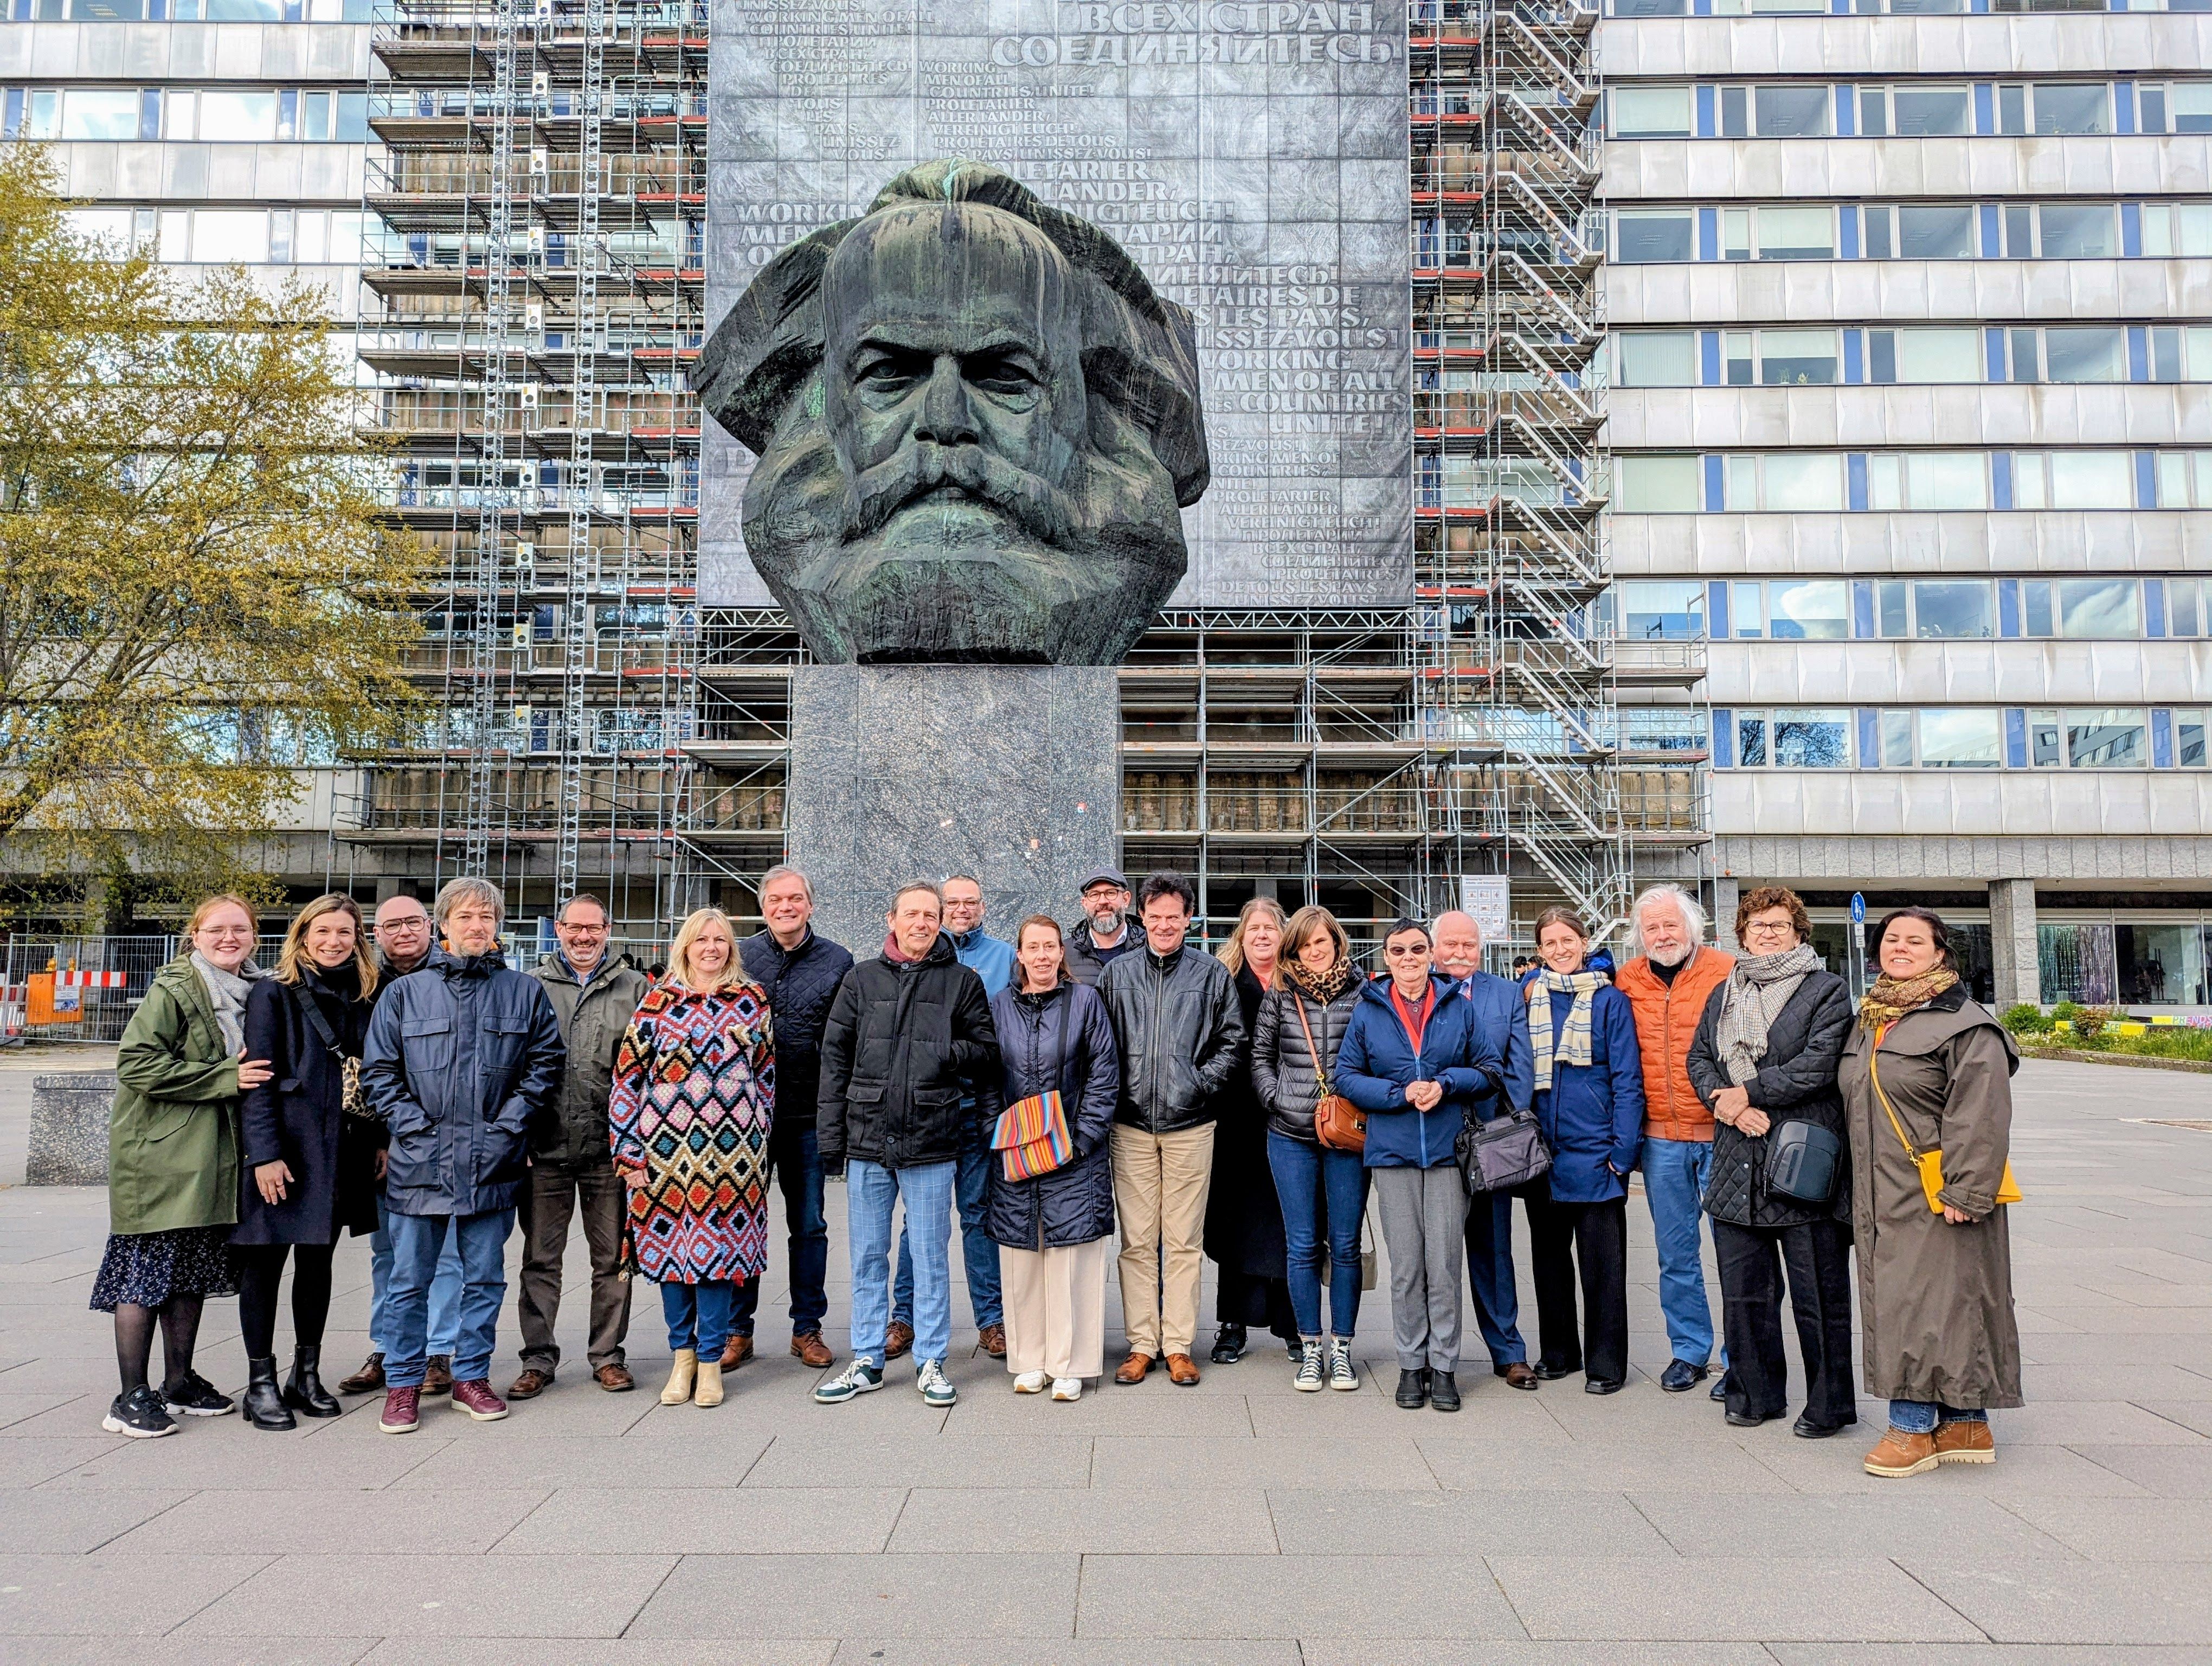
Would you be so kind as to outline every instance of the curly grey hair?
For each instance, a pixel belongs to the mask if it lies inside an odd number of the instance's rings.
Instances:
[[[1667,902],[1678,908],[1692,940],[1692,952],[1706,943],[1709,927],[1708,915],[1693,895],[1678,885],[1662,884],[1649,887],[1637,897],[1630,910],[1629,927],[1623,945],[1623,960],[1644,958],[1647,954],[1640,923],[1643,909],[1651,902]]]

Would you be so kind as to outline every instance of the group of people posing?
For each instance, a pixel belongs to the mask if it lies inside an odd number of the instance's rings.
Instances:
[[[1203,1258],[1219,1266],[1214,1364],[1236,1363],[1261,1325],[1282,1340],[1299,1390],[1352,1389],[1370,1192],[1388,1258],[1399,1407],[1461,1409],[1462,1269],[1494,1375],[1520,1390],[1579,1373],[1592,1395],[1626,1383],[1628,1177],[1641,1171],[1658,1253],[1669,1392],[1692,1389],[1717,1363],[1702,1247],[1709,1220],[1723,1301],[1717,1401],[1744,1427],[1789,1414],[1781,1303],[1789,1293],[1806,1377],[1796,1434],[1821,1438],[1856,1422],[1849,1256],[1856,1245],[1867,1390],[1888,1401],[1888,1429],[1864,1464],[1883,1476],[1995,1459],[1986,1412],[2021,1403],[2008,1248],[2010,1039],[1961,987],[1940,918],[1905,908],[1877,928],[1881,976],[1856,1007],[1814,949],[1802,903],[1779,887],[1741,898],[1735,956],[1710,945],[1696,899],[1668,885],[1639,897],[1619,966],[1568,909],[1539,916],[1536,965],[1515,979],[1483,972],[1480,933],[1465,913],[1392,925],[1370,975],[1329,910],[1254,898],[1217,954],[1189,941],[1195,894],[1180,874],[1090,876],[1075,927],[1034,915],[1006,943],[983,932],[984,893],[972,877],[902,886],[868,958],[816,935],[806,876],[778,866],[759,889],[764,931],[742,939],[719,909],[689,915],[656,976],[611,952],[604,905],[578,895],[555,922],[560,948],[527,973],[504,964],[499,888],[478,879],[378,907],[372,938],[350,897],[321,897],[292,921],[272,974],[254,965],[255,912],[232,896],[204,902],[125,1035],[111,1133],[111,1233],[91,1304],[114,1316],[121,1385],[104,1426],[142,1437],[235,1408],[192,1367],[204,1298],[236,1292],[247,1360],[246,1418],[268,1430],[340,1414],[319,1359],[339,1235],[372,1234],[371,1356],[339,1393],[384,1392],[383,1431],[416,1430],[426,1394],[489,1421],[553,1385],[563,1255],[580,1214],[591,1257],[587,1362],[599,1388],[633,1389],[624,1351],[632,1275],[659,1284],[672,1361],[661,1402],[713,1407],[752,1352],[772,1183],[785,1198],[793,1357],[828,1371],[825,1179],[847,1181],[852,1286],[849,1360],[812,1390],[826,1404],[880,1389],[889,1362],[911,1352],[921,1398],[949,1406],[953,1221],[981,1350],[1006,1360],[1016,1392],[1073,1401],[1104,1372],[1106,1248],[1115,1230],[1127,1349],[1113,1380],[1194,1384]],[[1534,1117],[1548,1172],[1488,1190],[1468,1146]],[[521,1368],[501,1396],[489,1380],[519,1215]],[[1529,1232],[1539,1342],[1533,1364],[1518,1326],[1510,1210],[1519,1196]],[[295,1352],[280,1383],[274,1331],[289,1258]],[[161,1386],[149,1383],[155,1327],[165,1342]]]

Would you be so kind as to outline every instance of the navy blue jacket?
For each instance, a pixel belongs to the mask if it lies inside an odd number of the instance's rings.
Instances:
[[[1592,1065],[1555,1067],[1552,1088],[1535,1092],[1534,1104],[1540,1125],[1555,1155],[1549,1181],[1553,1201],[1565,1203],[1603,1202],[1626,1195],[1626,1175],[1635,1169],[1640,1154],[1646,1102],[1632,1006],[1626,995],[1607,983],[1592,994]],[[1574,999],[1571,992],[1551,992],[1553,1035],[1562,1032]],[[1528,987],[1534,998],[1546,998],[1543,985],[1533,976]]]
[[[1109,1236],[1115,1226],[1109,1142],[1119,1085],[1119,1055],[1104,1003],[1094,988],[1066,981],[1042,1000],[1007,988],[992,998],[991,1011],[1003,1065],[989,1110],[994,1117],[1006,1105],[1037,1093],[1060,1091],[1077,1153],[1069,1164],[1049,1173],[1023,1181],[1006,1181],[999,1155],[992,1152],[985,1224],[987,1234],[1000,1245],[1031,1250],[1087,1243]]]
[[[1502,1054],[1507,1099],[1513,1109],[1528,1110],[1534,1091],[1534,1069],[1527,1008],[1522,990],[1514,981],[1476,970],[1458,985],[1462,998],[1471,1002],[1475,1009],[1477,1028]],[[1493,1097],[1478,1110],[1482,1121],[1504,1112],[1507,1105]]]
[[[1391,1000],[1392,980],[1381,976],[1364,984],[1338,1054],[1332,1085],[1369,1116],[1364,1162],[1370,1168],[1406,1166],[1432,1168],[1455,1162],[1455,1145],[1467,1112],[1496,1098],[1496,1083],[1503,1077],[1503,1062],[1494,1042],[1482,1031],[1474,1004],[1459,997],[1459,986],[1449,978],[1431,978],[1436,1000],[1416,1061],[1409,1035]],[[1444,1096],[1432,1110],[1418,1113],[1405,1101],[1403,1086],[1418,1080],[1435,1080],[1443,1087]]]
[[[820,1076],[819,1043],[823,1025],[843,978],[854,962],[843,946],[818,936],[809,927],[798,946],[787,951],[765,930],[747,937],[739,946],[739,959],[747,976],[764,990],[772,1016],[779,1128],[787,1123],[800,1130],[813,1128]]]
[[[525,1173],[527,1140],[534,1118],[553,1115],[566,1057],[554,1008],[537,978],[507,968],[499,952],[461,959],[439,949],[380,996],[369,1025],[362,1074],[364,1091],[387,1122],[389,1139],[385,1195],[392,1210],[408,1215],[472,1214],[513,1207]]]

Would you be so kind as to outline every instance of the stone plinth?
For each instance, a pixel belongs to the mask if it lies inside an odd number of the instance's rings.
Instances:
[[[881,945],[890,890],[903,881],[967,873],[978,878],[987,898],[986,929],[1009,939],[1021,917],[1042,911],[1065,922],[1079,913],[1078,886],[1089,872],[1120,864],[1119,690],[1111,666],[899,665],[801,666],[792,678],[792,765],[787,795],[788,859],[808,873],[817,893],[816,929],[866,958]]]
[[[117,1084],[113,1072],[88,1072],[40,1075],[34,1078],[25,1182],[32,1185],[104,1186],[107,1183],[110,1111]]]

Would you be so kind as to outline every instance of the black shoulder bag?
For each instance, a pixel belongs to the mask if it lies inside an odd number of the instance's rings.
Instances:
[[[361,1083],[362,1059],[344,1054],[337,1037],[317,1006],[313,994],[303,986],[293,986],[292,994],[309,1026],[314,1031],[339,1071],[342,1085],[342,1110],[345,1116],[372,1122],[381,1122],[384,1119],[368,1099]]]
[[[1513,1109],[1508,1100],[1506,1110],[1486,1122],[1468,1118],[1455,1140],[1455,1152],[1470,1196],[1513,1189],[1544,1177],[1552,1167],[1553,1154],[1532,1110]],[[1502,1102],[1507,1097],[1503,1080],[1496,1072],[1483,1072]]]

